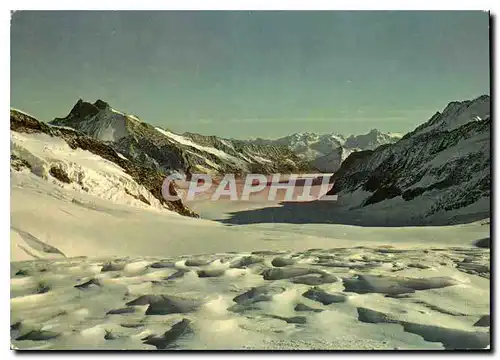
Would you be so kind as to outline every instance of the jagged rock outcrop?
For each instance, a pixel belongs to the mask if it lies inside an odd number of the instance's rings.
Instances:
[[[86,150],[118,165],[139,184],[143,185],[156,199],[168,209],[185,216],[198,217],[195,213],[184,205],[180,200],[174,201],[167,201],[162,195],[162,187],[164,179],[164,174],[149,168],[141,166],[120,156],[112,147],[94,138],[88,136],[78,131],[63,127],[53,127],[42,122],[26,114],[15,110],[10,110],[10,127],[11,131],[23,133],[43,133],[55,137],[61,138],[73,149],[79,149]],[[60,169],[56,167],[50,169],[52,175],[61,181],[68,182],[70,178]],[[83,103],[75,105],[78,113],[86,113],[95,111],[93,108]],[[11,161],[17,166],[26,165],[24,161],[17,156],[11,157]],[[176,191],[172,183],[170,189],[171,194],[175,194]],[[102,102],[96,105],[104,106]]]
[[[471,101],[455,102],[449,104],[442,113],[437,113],[427,122],[406,135],[395,144],[381,146],[373,150],[352,153],[332,177],[334,185],[328,194],[336,194],[346,202],[352,201],[352,208],[367,207],[391,199],[401,199],[405,202],[415,202],[415,213],[421,213],[421,219],[430,219],[435,215],[450,212],[450,223],[456,220],[460,213],[451,211],[465,208],[474,204],[468,215],[480,218],[488,216],[490,211],[489,202],[491,182],[490,135],[491,129],[490,106],[490,97],[485,95]]]
[[[24,169],[28,169],[31,170],[31,166],[30,163],[14,154],[11,154],[10,157],[10,165],[11,169],[13,169],[17,171],[20,171]]]

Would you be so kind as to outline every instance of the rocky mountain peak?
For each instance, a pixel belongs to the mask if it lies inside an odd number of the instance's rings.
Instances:
[[[490,105],[489,104],[490,100],[490,96],[485,94],[484,94],[472,100],[458,101],[453,101],[449,103],[448,104],[443,111],[443,114],[446,114],[456,110],[462,111],[472,106],[480,106],[486,104]]]
[[[99,99],[93,103],[87,102],[81,99],[79,99],[70,112],[66,118],[79,119],[86,119],[92,117],[96,115],[101,111],[110,108],[110,105],[106,102],[100,99]]]
[[[417,134],[422,134],[433,131],[451,131],[469,122],[474,121],[483,120],[490,116],[490,95],[482,95],[472,100],[449,102],[442,112],[437,112],[425,123],[416,128],[413,132],[406,134],[405,138]]]
[[[93,105],[98,108],[102,110],[103,110],[110,107],[110,105],[106,102],[100,99],[98,99]]]
[[[49,124],[57,126],[71,127],[86,134],[102,141],[116,141],[122,138],[130,135],[131,128],[137,127],[140,123],[139,119],[135,117],[131,117],[114,109],[106,102],[100,99],[96,100],[93,104],[79,99],[67,116],[63,118],[56,118]]]
[[[83,101],[82,99],[79,99],[75,105],[73,107],[70,112],[68,116],[69,117],[81,118],[82,119],[90,116],[94,116],[100,111],[98,107],[91,103]]]

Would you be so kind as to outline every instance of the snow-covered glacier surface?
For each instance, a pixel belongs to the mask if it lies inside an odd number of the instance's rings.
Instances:
[[[490,249],[474,247],[475,240],[489,237],[489,225],[484,222],[444,227],[371,228],[336,224],[253,224],[230,226],[214,221],[184,217],[172,212],[133,206],[62,186],[25,171],[11,171],[11,344],[16,349],[282,349],[485,349],[490,343],[489,323],[490,319]],[[211,207],[226,207],[228,203],[212,202]]]
[[[484,348],[490,344],[489,323],[489,300],[487,271],[488,251],[481,249],[462,248],[422,250],[385,247],[355,247],[350,248],[312,249],[297,252],[283,251],[262,251],[174,257],[74,258],[45,261],[13,263],[11,274],[11,333],[13,346],[22,349],[368,349],[437,349]],[[473,268],[476,274],[468,274]]]

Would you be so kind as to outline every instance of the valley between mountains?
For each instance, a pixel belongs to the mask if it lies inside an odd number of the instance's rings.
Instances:
[[[490,96],[484,95],[471,100],[453,102],[407,134],[384,133],[373,129],[362,135],[298,133],[279,139],[236,140],[191,133],[179,134],[120,111],[100,99],[93,103],[79,100],[66,116],[45,122],[14,108],[10,110],[11,252],[11,344],[14,349],[135,349],[139,350],[206,349],[324,350],[365,349],[484,349],[490,347],[490,261],[491,137]],[[162,195],[162,182],[167,175],[197,173],[220,177],[230,173],[242,178],[247,174],[330,174],[330,195],[338,195],[338,201],[289,202],[209,200],[166,200]],[[172,183],[172,192],[180,190]]]

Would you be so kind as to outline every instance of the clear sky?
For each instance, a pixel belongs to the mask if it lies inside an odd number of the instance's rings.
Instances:
[[[79,97],[92,102],[100,97],[118,110],[137,115],[144,121],[180,132],[188,131],[235,138],[260,137],[276,138],[294,132],[335,132],[345,134],[364,133],[375,127],[383,131],[408,132],[452,101],[471,99],[489,92],[489,14],[484,12],[242,12],[134,12],[72,11],[34,12],[22,11],[13,14],[11,30],[11,106],[25,111],[45,121],[66,115]]]

